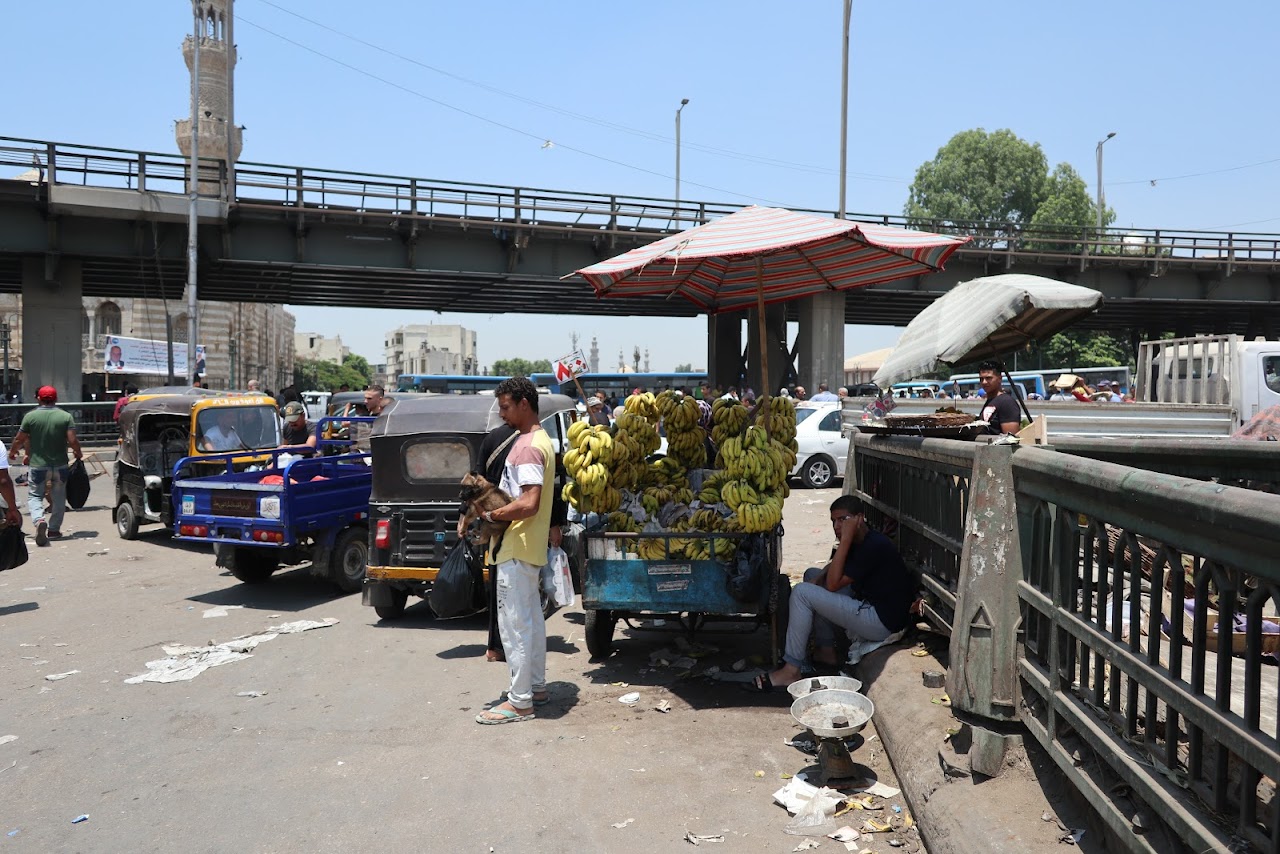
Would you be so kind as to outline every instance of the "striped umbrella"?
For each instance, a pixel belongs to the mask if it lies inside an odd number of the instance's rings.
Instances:
[[[734,311],[801,298],[832,290],[844,290],[935,272],[966,239],[764,207],[753,206],[576,271],[590,282],[599,297],[664,296],[678,294],[708,313]]]

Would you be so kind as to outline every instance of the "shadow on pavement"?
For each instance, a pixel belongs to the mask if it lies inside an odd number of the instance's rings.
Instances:
[[[299,569],[278,572],[263,584],[245,584],[235,580],[228,574],[230,586],[187,597],[191,601],[214,605],[241,605],[246,608],[261,610],[298,612],[330,602],[348,595],[327,581],[313,577],[306,566]]]
[[[40,606],[39,603],[33,601],[0,607],[0,616],[2,616],[24,612],[38,610]]]

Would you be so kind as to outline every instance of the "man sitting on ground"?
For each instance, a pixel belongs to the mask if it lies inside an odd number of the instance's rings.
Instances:
[[[771,673],[758,676],[752,687],[763,693],[801,679],[812,631],[815,648],[815,663],[835,666],[835,627],[844,628],[855,645],[884,641],[907,627],[911,608],[916,597],[914,584],[894,544],[883,534],[868,528],[860,499],[846,494],[834,500],[829,511],[834,531],[839,543],[831,560],[825,567],[807,570],[804,582],[792,588],[783,666]]]

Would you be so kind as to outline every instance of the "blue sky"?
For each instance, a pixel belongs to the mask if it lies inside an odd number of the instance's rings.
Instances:
[[[608,3],[567,0],[551,3],[298,0],[238,0],[235,39],[240,49],[235,120],[246,126],[244,160],[523,186],[666,197],[673,195],[675,109],[684,97],[682,179],[685,199],[835,208],[837,189],[841,0]],[[1094,144],[1111,130],[1118,134],[1106,146],[1106,193],[1120,227],[1280,231],[1275,112],[1267,106],[1280,4],[1242,1],[1222,15],[1185,2],[987,3],[869,3],[855,0],[851,40],[848,210],[900,214],[915,169],[961,129],[1005,127],[1043,146],[1051,164],[1069,161],[1094,189]],[[173,121],[189,110],[189,83],[179,47],[192,22],[183,0],[134,0],[126,4],[10,0],[0,17],[6,31],[31,37],[9,40],[1,66],[11,84],[1,135],[174,152]],[[599,337],[605,352],[649,347],[654,369],[705,361],[705,321],[418,314],[298,308],[298,328],[341,335],[352,348],[379,361],[384,330],[403,322],[461,322],[477,330],[482,363],[509,356],[556,357],[566,350],[570,332]],[[846,355],[892,344],[894,329],[849,327]]]

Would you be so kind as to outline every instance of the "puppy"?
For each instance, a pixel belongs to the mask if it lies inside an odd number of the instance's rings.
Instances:
[[[460,498],[468,506],[463,518],[463,530],[467,529],[476,518],[482,520],[479,533],[481,541],[487,541],[504,533],[510,522],[487,522],[482,519],[482,513],[494,510],[511,503],[512,499],[508,495],[477,472],[470,472],[462,478],[461,485]]]

